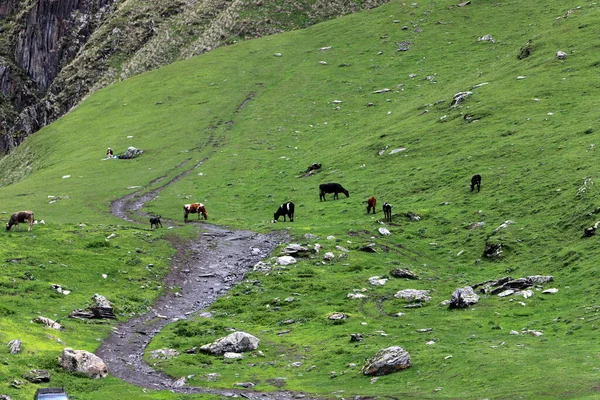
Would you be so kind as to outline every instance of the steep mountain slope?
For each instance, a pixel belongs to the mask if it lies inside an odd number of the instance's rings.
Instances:
[[[149,70],[238,41],[305,27],[324,20],[383,4],[386,0],[268,2],[244,0],[214,0],[192,1],[170,0],[132,0],[124,2],[113,0],[56,1],[38,0],[12,0],[0,5],[0,28],[6,40],[0,46],[0,115],[3,121],[0,139],[0,151],[6,152],[20,143],[25,137],[64,114],[90,92],[116,81]]]
[[[193,385],[223,388],[250,381],[256,390],[300,390],[327,397],[506,399],[513,398],[597,398],[598,343],[597,236],[583,237],[583,230],[598,222],[596,139],[600,114],[596,104],[599,6],[552,0],[542,8],[530,2],[474,2],[461,6],[449,1],[406,4],[395,0],[381,7],[289,33],[243,42],[127,79],[94,93],[73,111],[26,140],[15,152],[1,160],[0,206],[5,213],[31,207],[44,222],[32,231],[0,234],[4,254],[0,282],[0,343],[22,337],[28,351],[14,357],[4,350],[0,375],[7,386],[30,368],[51,368],[54,383],[93,400],[119,393],[142,398],[179,398],[183,395],[134,388],[113,378],[95,382],[65,374],[56,365],[56,357],[65,346],[95,350],[114,324],[78,322],[67,317],[72,309],[84,307],[98,290],[113,302],[121,321],[146,312],[163,288],[162,280],[175,253],[169,241],[196,240],[200,223],[183,224],[182,205],[196,200],[207,205],[210,223],[264,232],[285,228],[296,243],[323,249],[287,267],[271,263],[225,294],[209,309],[213,317],[175,321],[156,337],[148,349],[174,348],[182,354],[168,361],[147,358],[152,366]],[[507,277],[520,278],[537,275],[554,277],[551,282],[534,284],[529,292],[502,297],[485,292],[474,307],[455,311],[442,304],[458,288]],[[261,339],[260,351],[237,361],[184,352],[226,335],[231,329],[248,331]],[[358,372],[366,358],[394,344],[410,352],[413,365],[410,369],[374,379]],[[110,202],[139,190],[141,195],[161,189],[142,210],[162,217],[166,228],[150,231],[145,217],[125,222],[110,215]],[[393,204],[393,222],[384,222],[381,212],[367,216],[364,201],[371,195]],[[295,222],[272,224],[272,214],[282,202],[291,200],[297,205]],[[130,144],[145,151],[138,159],[100,161],[108,145],[121,154]],[[318,185],[339,181],[351,196],[319,201]],[[431,300],[414,307],[394,296],[403,289],[428,290]],[[29,321],[38,314],[55,317],[67,328],[53,334]],[[407,268],[417,273],[419,280],[393,278],[393,268]],[[481,192],[470,192],[470,177],[478,172],[483,177]],[[22,389],[6,388],[10,396],[33,392],[34,384],[24,383]],[[313,163],[322,163],[322,171],[305,178],[303,172]],[[502,255],[487,257],[485,249],[499,244]],[[54,282],[72,291],[67,297],[50,288]],[[334,311],[347,314],[345,321],[326,318]],[[352,333],[362,333],[364,341],[349,342]],[[469,92],[459,104],[452,103],[459,92]],[[323,258],[325,251],[335,254],[330,262]]]

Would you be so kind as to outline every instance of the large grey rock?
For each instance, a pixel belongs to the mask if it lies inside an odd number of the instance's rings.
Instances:
[[[381,350],[368,360],[362,368],[361,371],[364,375],[375,376],[385,375],[411,367],[410,354],[400,346],[393,346]]]
[[[84,350],[74,350],[71,348],[65,348],[58,359],[59,363],[66,371],[84,375],[94,379],[99,378],[105,378],[108,374],[108,368],[102,359],[94,354]]]
[[[199,349],[202,351],[217,355],[222,355],[228,352],[233,352],[238,353],[250,351],[257,349],[260,341],[259,339],[252,335],[244,332],[238,331],[219,339],[212,343],[204,345]]]
[[[451,308],[465,308],[475,304],[479,301],[479,296],[474,292],[472,287],[467,286],[465,287],[456,289],[451,298],[449,306]]]

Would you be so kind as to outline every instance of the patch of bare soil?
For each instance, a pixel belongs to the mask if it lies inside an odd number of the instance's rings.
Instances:
[[[263,234],[247,231],[236,231],[210,224],[202,223],[197,225],[201,231],[197,239],[188,242],[181,239],[173,239],[173,244],[178,250],[172,262],[172,269],[166,278],[166,291],[156,302],[148,313],[118,325],[95,353],[106,362],[112,375],[137,386],[157,390],[167,390],[183,394],[206,393],[221,395],[225,397],[237,397],[268,400],[315,399],[320,398],[302,393],[289,391],[261,392],[250,389],[214,389],[198,387],[173,385],[178,377],[171,377],[150,367],[143,359],[144,351],[152,339],[167,324],[183,319],[208,307],[219,297],[227,293],[232,286],[244,279],[245,274],[259,261],[269,256],[277,245],[288,240],[284,232],[277,232]],[[128,221],[133,221],[135,212],[139,216],[145,215],[139,212],[143,203],[152,199],[159,193],[160,188],[147,193],[136,192],[112,203],[111,208],[113,214]],[[175,181],[178,177],[164,184],[161,188]]]

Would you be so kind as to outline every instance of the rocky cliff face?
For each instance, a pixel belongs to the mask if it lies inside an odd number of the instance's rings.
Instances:
[[[9,151],[18,145],[23,139],[64,114],[90,92],[121,79],[186,58],[238,41],[305,27],[330,18],[380,5],[389,0],[303,0],[279,2],[265,2],[260,0],[0,0],[0,153]]]

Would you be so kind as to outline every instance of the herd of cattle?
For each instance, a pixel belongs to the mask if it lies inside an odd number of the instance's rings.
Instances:
[[[9,221],[6,225],[7,232],[14,226],[18,226],[19,223],[27,222],[29,226],[27,231],[31,231],[34,223],[34,213],[31,211],[20,211],[12,214]],[[348,198],[350,193],[340,183],[326,183],[319,186],[320,193],[319,197],[321,201],[326,201],[325,195],[333,193],[333,198],[338,199],[339,193],[343,193]],[[189,214],[197,214],[199,220],[201,214],[205,220],[209,219],[205,205],[201,203],[184,204],[184,222],[187,223]],[[293,202],[288,202],[281,205],[274,214],[274,221],[278,221],[282,215],[285,223],[287,217],[292,223],[294,220],[294,214],[295,206]],[[385,221],[391,222],[392,218],[392,205],[386,202],[382,205]],[[471,178],[471,192],[477,187],[477,191],[480,192],[481,180],[481,175],[477,174]],[[376,207],[377,201],[375,197],[370,197],[367,201],[367,215],[371,212],[376,213]],[[150,218],[150,229],[162,227],[162,224],[160,220],[161,216]]]

